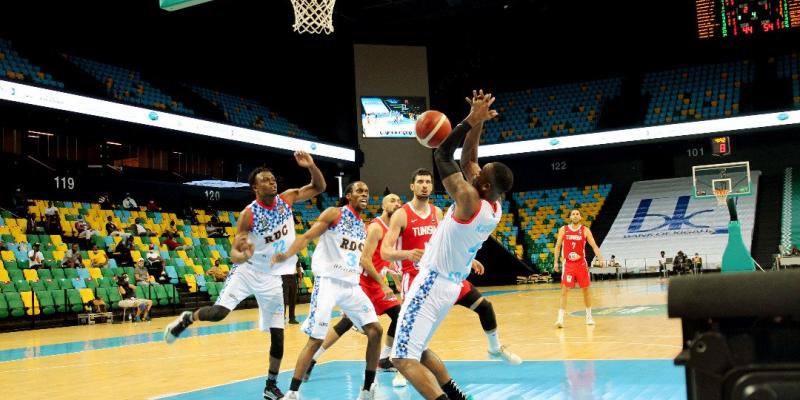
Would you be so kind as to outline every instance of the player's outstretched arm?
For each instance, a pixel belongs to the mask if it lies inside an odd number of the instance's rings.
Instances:
[[[372,256],[376,250],[383,233],[382,229],[375,224],[370,224],[368,229],[367,236],[360,260],[360,264],[369,277],[379,283],[384,293],[387,298],[393,296],[393,291],[385,283],[381,276],[377,272],[372,261]]]
[[[467,134],[473,127],[497,115],[496,111],[488,109],[494,101],[493,97],[485,97],[481,99],[473,99],[470,112],[466,119],[456,126],[435,151],[434,158],[444,186],[447,191],[457,204],[454,215],[457,219],[466,220],[473,216],[480,206],[480,199],[477,190],[465,180],[459,165],[454,160],[453,155],[456,148],[464,142]]]
[[[592,248],[601,266],[603,262],[603,258],[599,247],[597,246],[592,234],[589,228],[588,227],[584,227],[585,237],[586,235],[587,242]]]
[[[556,243],[553,251],[554,257],[554,271],[559,273],[559,268],[561,249],[564,233],[565,231],[563,226],[558,230]]]
[[[307,200],[325,191],[326,187],[326,183],[323,174],[315,164],[313,159],[309,153],[302,151],[297,151],[293,154],[297,162],[298,166],[308,169],[311,175],[311,182],[303,187],[299,188],[288,189],[281,194],[282,198],[291,205],[295,202],[299,202]]]
[[[237,224],[237,230],[234,238],[234,242],[231,251],[230,257],[232,262],[236,264],[244,263],[252,257],[255,247],[253,243],[249,242],[248,237],[249,231],[251,230],[253,217],[252,212],[249,208],[245,208],[240,214]]]
[[[307,246],[310,241],[315,239],[322,235],[340,216],[341,210],[335,207],[328,207],[321,215],[311,228],[302,235],[298,236],[295,240],[284,253],[275,253],[272,257],[272,263],[278,263],[284,261],[297,253]]]
[[[404,250],[396,249],[397,240],[402,230],[406,228],[407,220],[407,215],[404,209],[400,208],[394,212],[390,220],[389,230],[384,237],[381,248],[381,258],[388,261],[395,261],[410,260],[416,262],[420,260],[424,252],[422,249]]]

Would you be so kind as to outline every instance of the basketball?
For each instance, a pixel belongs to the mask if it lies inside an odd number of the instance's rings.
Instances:
[[[447,117],[441,112],[433,110],[428,110],[420,115],[415,126],[417,140],[424,146],[430,148],[437,148],[441,143],[451,132],[451,124]]]

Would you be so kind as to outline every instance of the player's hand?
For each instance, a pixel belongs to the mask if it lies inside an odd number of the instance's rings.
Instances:
[[[387,285],[383,283],[382,282],[381,287],[381,288],[384,294],[384,300],[391,300],[395,298],[395,295],[392,289]]]
[[[255,245],[244,235],[239,235],[241,236],[237,236],[234,242],[231,260],[238,264],[246,261],[250,259],[254,253],[255,249]]]
[[[489,93],[484,94],[482,89],[478,91],[473,90],[473,98],[465,98],[468,104],[470,104],[470,116],[467,118],[477,120],[478,123],[486,121],[496,117],[499,113],[497,111],[490,108],[496,99]]]
[[[478,275],[483,275],[485,271],[485,269],[482,263],[477,260],[473,260],[472,263],[472,270]]]
[[[604,259],[602,257],[598,256],[597,259],[597,265],[601,267],[604,265]]]
[[[310,154],[304,151],[295,151],[294,154],[295,159],[298,165],[303,168],[308,168],[314,165],[314,161]]]
[[[424,249],[412,249],[414,250],[410,250],[406,251],[406,259],[415,262],[419,262],[422,257],[424,253]]]
[[[558,262],[555,262],[554,265],[554,272],[558,273],[559,271],[559,266]]]

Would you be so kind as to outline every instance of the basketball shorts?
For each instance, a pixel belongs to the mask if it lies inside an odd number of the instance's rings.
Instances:
[[[445,278],[436,272],[421,268],[419,273],[411,285],[402,305],[391,357],[420,360],[422,353],[426,349],[431,338],[441,322],[446,316],[456,301],[462,287],[458,282],[454,282]]]
[[[271,328],[284,328],[284,307],[282,281],[282,277],[262,271],[248,263],[234,266],[230,271],[215,303],[230,310],[234,310],[238,304],[249,296],[254,295],[259,307],[259,329],[266,332]]]
[[[341,310],[353,323],[357,328],[379,321],[374,306],[359,284],[355,284],[332,278],[318,276],[315,280],[310,302],[309,315],[302,325],[300,330],[315,339],[325,339],[334,307],[338,306]]]
[[[362,277],[360,284],[362,289],[373,305],[377,315],[382,315],[389,309],[396,306],[400,306],[402,303],[394,296],[388,299],[386,299],[379,283],[375,282],[371,277]]]
[[[567,262],[564,266],[561,279],[561,285],[570,288],[574,288],[577,283],[582,288],[586,288],[590,286],[590,278],[588,268],[585,262],[577,263],[571,263]]]

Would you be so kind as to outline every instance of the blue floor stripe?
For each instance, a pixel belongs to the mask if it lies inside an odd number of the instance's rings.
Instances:
[[[673,400],[686,399],[684,368],[674,366],[671,360],[601,360],[597,361],[527,361],[519,366],[511,366],[502,362],[482,361],[446,361],[448,370],[464,391],[481,400],[560,399],[626,399]],[[315,366],[311,380],[300,387],[303,400],[356,399],[363,380],[363,361],[333,361]],[[167,397],[171,400],[199,400],[229,398],[258,398],[263,390],[265,376]],[[393,388],[391,384],[393,373],[378,373],[376,398],[388,400],[417,400],[423,398],[410,386],[400,389]],[[291,379],[291,372],[285,372],[279,375],[279,385],[285,392]]]

